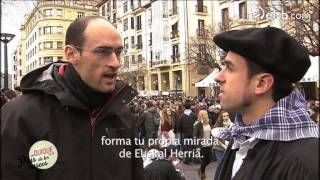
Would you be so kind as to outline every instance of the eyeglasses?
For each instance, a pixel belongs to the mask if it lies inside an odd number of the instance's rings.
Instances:
[[[114,49],[110,47],[97,47],[91,50],[86,49],[82,47],[75,46],[71,46],[73,47],[80,51],[90,51],[95,54],[99,56],[106,57],[111,56],[113,52],[116,54],[117,58],[120,58],[123,54],[123,48],[120,48]]]

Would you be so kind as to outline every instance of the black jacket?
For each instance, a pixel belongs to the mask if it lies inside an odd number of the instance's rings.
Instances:
[[[287,142],[273,141],[260,140],[252,149],[248,151],[247,155],[242,164],[238,172],[237,172],[232,180],[317,180],[319,177],[319,138],[307,138]],[[228,147],[221,162],[218,167],[215,174],[215,180],[231,180],[232,169],[237,149],[231,151],[232,141]]]
[[[94,115],[58,82],[52,78],[53,71],[54,67],[61,65],[61,63],[54,63],[31,72],[24,77],[21,83],[23,95],[16,99],[7,103],[1,110],[1,139],[2,143],[1,150],[1,180],[132,180],[139,180],[143,179],[143,168],[141,159],[131,158],[120,158],[118,153],[124,149],[133,152],[136,147],[132,141],[132,145],[102,145],[102,137],[109,138],[126,138],[133,140],[135,133],[134,123],[130,112],[126,105],[136,94],[136,91],[132,89],[127,85],[120,81],[118,81],[112,97],[99,112]],[[29,150],[32,144],[40,140],[46,140],[51,142],[56,146],[58,153],[58,159],[54,166],[45,170],[40,170],[35,168],[28,162]]]
[[[145,180],[181,180],[183,179],[181,175],[175,168],[170,161],[163,159],[159,160],[156,160],[152,162],[152,163],[145,167]]]
[[[196,121],[197,119],[197,117],[195,113],[191,112],[191,113],[187,115],[186,113],[183,113],[180,117],[178,121],[179,121],[179,132],[187,134],[190,136],[194,135],[193,134],[193,125]]]

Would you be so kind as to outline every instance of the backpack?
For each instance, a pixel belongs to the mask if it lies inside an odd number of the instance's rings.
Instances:
[[[160,117],[156,116],[153,118],[153,123],[155,127],[159,127],[160,125]]]

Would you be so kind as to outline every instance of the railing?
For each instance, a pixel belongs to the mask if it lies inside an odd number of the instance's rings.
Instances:
[[[207,36],[209,33],[207,29],[203,28],[199,28],[197,29],[196,30],[197,36]]]
[[[180,61],[180,57],[179,59],[180,55],[178,54],[176,55],[171,55],[172,63],[179,63]]]
[[[174,32],[173,30],[170,34],[170,39],[180,38],[179,37],[179,31],[175,30]]]
[[[152,64],[152,66],[163,65],[168,65],[169,63],[169,61],[167,60],[156,60],[158,61],[153,61]]]
[[[207,6],[202,6],[204,5],[200,6],[196,5],[195,7],[195,11],[198,12],[203,13],[207,13]]]
[[[142,25],[141,24],[137,24],[136,27],[137,30],[141,30]]]
[[[142,49],[142,44],[136,44],[136,49]]]

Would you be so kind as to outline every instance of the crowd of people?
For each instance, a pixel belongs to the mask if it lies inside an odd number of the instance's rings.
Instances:
[[[14,86],[14,90],[10,89],[6,88],[8,89],[3,88],[5,89],[1,89],[1,102],[0,106],[1,104],[0,108],[1,107],[7,102],[21,95],[21,90],[20,86],[16,86],[15,88]]]
[[[146,142],[144,147],[146,151],[155,149],[158,150],[168,149],[168,148],[186,152],[199,151],[202,159],[186,155],[185,157],[180,159],[184,164],[197,163],[201,164],[198,171],[201,179],[205,179],[205,170],[207,165],[213,160],[220,160],[227,145],[226,141],[215,139],[211,136],[211,130],[216,127],[231,127],[233,123],[230,118],[228,112],[222,111],[219,103],[216,99],[199,96],[195,97],[172,97],[164,96],[160,97],[136,97],[127,105],[136,118],[136,124],[138,131],[138,138],[142,139]],[[187,144],[185,139],[194,140],[199,139],[205,143],[200,144]],[[162,143],[158,144],[148,144],[150,139],[160,139]],[[210,139],[214,139],[214,141],[210,141]],[[220,142],[215,144],[212,142]]]

